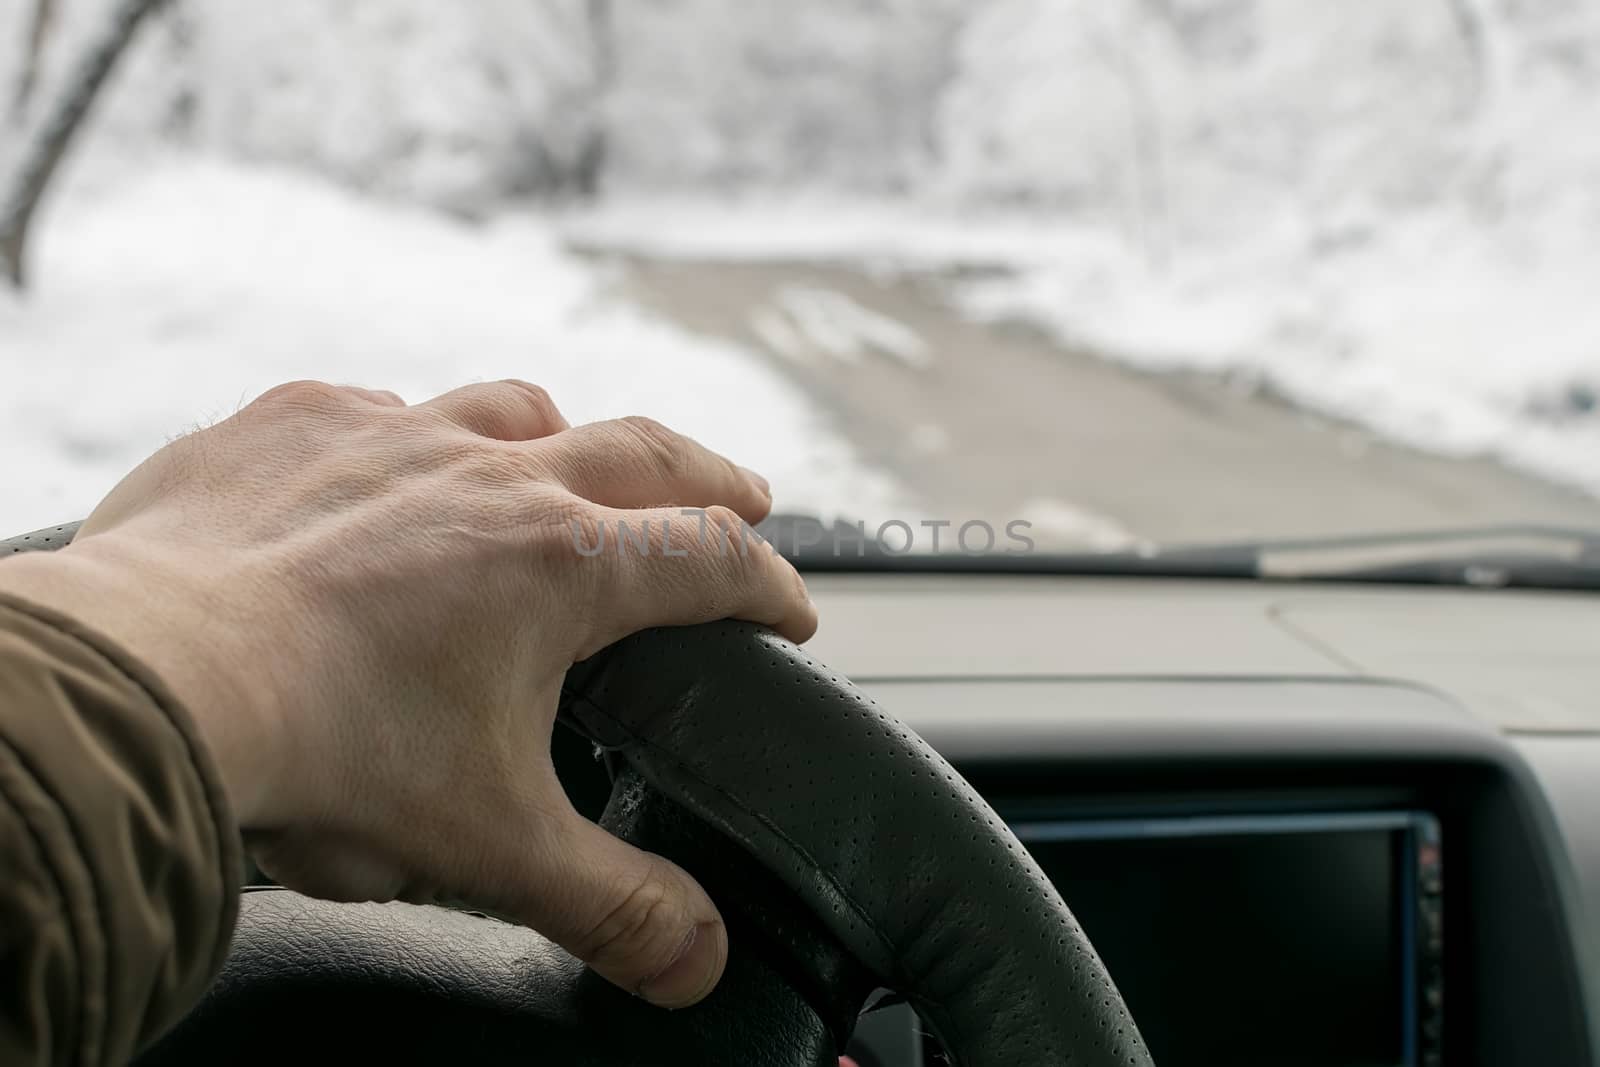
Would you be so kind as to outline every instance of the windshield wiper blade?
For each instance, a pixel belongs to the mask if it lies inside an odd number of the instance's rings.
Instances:
[[[1583,552],[1600,559],[1600,530],[1544,524],[1499,524],[1495,525],[1374,532],[1359,534],[1267,539],[1179,546],[1163,549],[1163,554],[1174,555],[1194,554],[1259,556],[1268,552],[1281,553],[1298,551],[1365,550],[1403,551],[1415,547],[1434,547],[1490,541],[1517,541],[1576,545]]]
[[[871,541],[859,547],[850,535],[857,527],[840,521],[830,525],[811,515],[776,515],[756,528],[777,550],[804,572],[861,572],[1092,575],[1315,580],[1473,586],[1513,586],[1560,589],[1600,589],[1600,530],[1533,524],[1521,524],[1160,546],[1141,551],[1065,552],[1037,551],[1023,554],[897,553]],[[832,540],[835,530],[845,536],[844,542]]]
[[[830,524],[816,515],[780,512],[757,524],[754,530],[781,555],[805,573],[879,572],[933,574],[947,573],[1048,575],[1055,574],[1122,576],[1134,575],[1256,578],[1253,557],[1188,553],[1170,557],[1153,550],[1058,551],[1054,550],[1015,551],[1000,548],[978,553],[966,552],[947,543],[941,551],[901,551],[878,541],[864,525],[839,519]]]
[[[756,531],[802,571],[1056,575],[1304,580],[1581,590],[1600,590],[1600,530],[1531,524],[1418,530],[1351,535],[1165,546],[1143,551],[993,553],[989,554],[893,552],[869,538],[857,549],[853,525],[838,519],[831,528],[815,515],[777,514],[757,525]],[[72,540],[81,522],[70,522],[0,540],[0,555],[61,547]],[[1481,546],[1470,554],[1451,551],[1469,545]]]
[[[1487,554],[1467,560],[1427,559],[1388,563],[1323,572],[1307,570],[1263,574],[1263,578],[1323,580],[1401,584],[1459,585],[1486,588],[1525,588],[1559,590],[1600,590],[1600,561],[1573,561],[1533,555]]]
[[[1169,558],[1203,558],[1253,561],[1261,578],[1342,578],[1381,581],[1429,581],[1439,584],[1494,585],[1591,586],[1600,568],[1600,530],[1537,524],[1506,524],[1487,526],[1383,532],[1353,535],[1278,539],[1171,548],[1160,553]]]

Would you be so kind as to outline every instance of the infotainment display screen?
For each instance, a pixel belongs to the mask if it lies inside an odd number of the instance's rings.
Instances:
[[[1441,989],[1442,895],[1439,825],[1430,815],[1416,812],[1358,813],[1019,822],[1012,827],[1059,889],[1107,965],[1158,1063],[1166,1067],[1419,1067],[1437,1062]]]

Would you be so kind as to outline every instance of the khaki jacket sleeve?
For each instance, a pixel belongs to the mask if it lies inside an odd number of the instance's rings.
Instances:
[[[242,848],[216,772],[186,712],[145,668],[99,636],[46,609],[0,593],[0,1063],[17,1067],[52,1064],[122,1064],[185,1014],[219,970],[237,918],[242,871]]]

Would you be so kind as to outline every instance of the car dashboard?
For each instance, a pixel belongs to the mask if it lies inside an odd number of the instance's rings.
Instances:
[[[1600,747],[1600,596],[1512,591],[1074,577],[858,574],[811,578],[823,624],[811,651],[920,733],[985,795],[1047,872],[1100,953],[1162,1067],[1208,1064],[1338,1067],[1593,1064],[1596,949],[1589,918],[1600,891]],[[906,1006],[887,996],[863,1017],[850,1053],[862,1067],[940,1064],[937,1043]]]

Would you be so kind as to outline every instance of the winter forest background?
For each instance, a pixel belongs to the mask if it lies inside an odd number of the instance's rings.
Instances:
[[[1600,488],[1600,3],[1590,0],[816,0],[487,0],[458,6],[413,0],[167,0],[137,32],[39,212],[28,291],[0,295],[0,362],[36,367],[0,403],[0,452],[26,457],[28,485],[13,459],[0,519],[20,530],[81,512],[142,452],[284,377],[342,375],[419,394],[504,373],[543,381],[582,418],[642,407],[770,468],[798,506],[891,500],[895,484],[826,429],[826,413],[741,352],[600,299],[606,267],[571,250],[579,243],[681,256],[838,258],[950,268],[983,265],[948,295],[966,317],[1022,319],[1105,358],[1152,371],[1203,371],[1435,451],[1487,455],[1591,492]],[[37,0],[0,1],[0,190],[113,5],[107,0],[54,0],[36,50]]]

